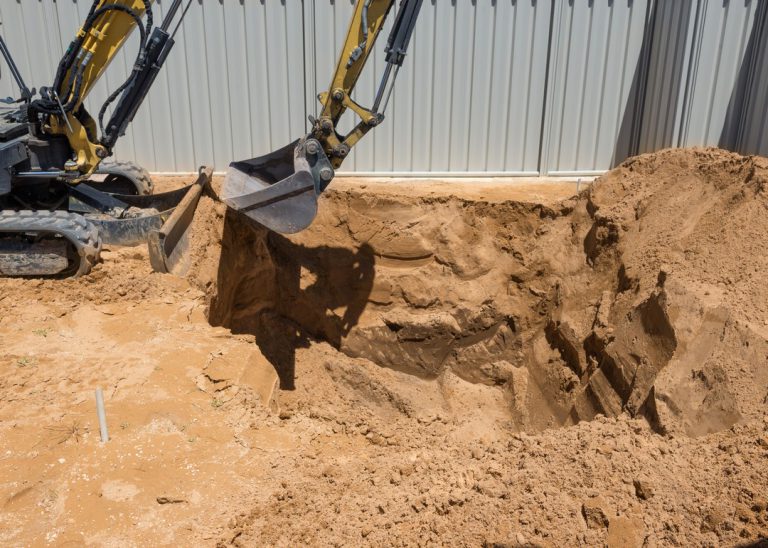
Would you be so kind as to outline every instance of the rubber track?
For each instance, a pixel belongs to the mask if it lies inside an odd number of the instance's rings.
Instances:
[[[101,238],[97,228],[80,215],[64,211],[42,211],[26,210],[16,211],[2,210],[0,214],[0,232],[14,232],[18,233],[29,232],[52,233],[58,234],[65,238],[74,246],[80,258],[80,262],[76,269],[71,275],[75,277],[88,274],[93,266],[98,262],[102,246]]]
[[[139,195],[151,195],[154,190],[154,184],[148,171],[144,168],[132,161],[122,161],[106,160],[101,162],[97,173],[106,174],[122,175],[133,182]]]

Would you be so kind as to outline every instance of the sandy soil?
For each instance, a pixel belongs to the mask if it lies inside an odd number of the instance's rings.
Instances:
[[[110,250],[89,278],[63,281],[1,280],[0,295],[0,540],[3,545],[240,545],[681,546],[760,545],[768,540],[768,260],[762,245],[768,224],[768,161],[710,149],[662,152],[632,159],[575,197],[575,185],[512,186],[340,180],[323,196],[319,218],[310,230],[290,238],[271,235],[229,214],[209,197],[203,199],[193,232],[194,264],[187,278],[151,274],[144,249]],[[93,393],[104,387],[111,441],[100,444]]]

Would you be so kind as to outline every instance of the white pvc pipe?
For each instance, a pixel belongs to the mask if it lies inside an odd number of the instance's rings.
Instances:
[[[101,388],[97,388],[95,392],[98,418],[101,438],[102,443],[108,442],[109,438],[106,421],[106,416],[103,396],[103,392]]]

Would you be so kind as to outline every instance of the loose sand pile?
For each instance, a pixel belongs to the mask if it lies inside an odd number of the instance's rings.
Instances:
[[[313,229],[291,238],[269,235],[233,218],[226,226],[215,284],[210,282],[212,322],[253,334],[282,375],[284,384],[292,385],[292,350],[308,338],[326,340],[346,354],[438,384],[454,381],[502,388],[506,401],[499,402],[516,428],[528,431],[624,413],[647,418],[656,431],[697,435],[727,428],[742,418],[761,416],[768,393],[768,286],[768,255],[762,250],[768,225],[765,188],[768,163],[712,150],[664,152],[631,160],[570,201],[512,201],[502,195],[464,197],[443,187],[418,188],[406,183],[338,188],[324,201],[321,216]],[[489,400],[501,391],[487,390]]]
[[[290,238],[268,233],[228,214],[209,197],[202,200],[192,240],[196,251],[188,281],[150,273],[143,250],[122,250],[111,254],[89,279],[60,282],[0,280],[0,540],[5,544],[44,543],[282,545],[595,545],[624,546],[748,544],[768,536],[768,256],[762,248],[768,226],[768,161],[709,149],[661,152],[632,159],[577,196],[568,187],[513,187],[337,181],[323,197],[320,215],[311,229]],[[100,447],[90,396],[97,384],[106,387],[114,440]]]

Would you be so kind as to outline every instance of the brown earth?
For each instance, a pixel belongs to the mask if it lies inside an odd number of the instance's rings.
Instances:
[[[2,280],[0,287],[0,541],[4,545],[465,545],[469,546],[582,545],[634,546],[755,544],[768,537],[768,260],[763,248],[768,221],[768,160],[707,149],[662,152],[632,159],[574,197],[575,185],[337,181],[322,198],[320,215],[311,229],[290,238],[267,233],[229,214],[209,197],[202,200],[192,239],[195,251],[188,279],[151,274],[144,249],[111,250],[90,277],[69,281]],[[92,395],[97,386],[104,387],[112,440],[100,445]]]

